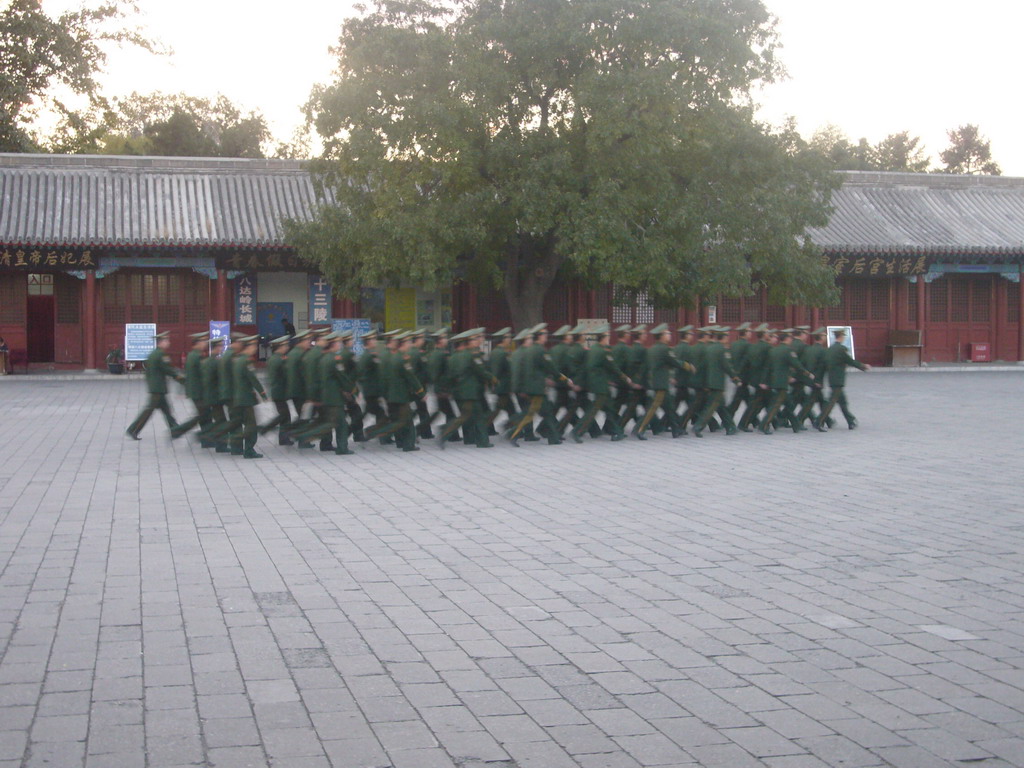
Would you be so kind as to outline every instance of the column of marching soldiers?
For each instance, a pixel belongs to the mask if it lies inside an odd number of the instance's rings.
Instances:
[[[550,335],[545,323],[514,333],[509,327],[492,334],[493,349],[486,358],[481,347],[486,331],[480,327],[451,336],[449,329],[369,333],[360,337],[365,349],[357,358],[352,333],[318,329],[273,339],[266,369],[266,390],[253,369],[260,337],[235,334],[212,343],[206,333],[194,334],[183,372],[170,365],[168,333],[158,334],[155,350],[146,361],[147,403],[126,434],[135,440],[153,411],[162,410],[175,439],[197,427],[201,447],[250,458],[262,458],[255,448],[258,436],[277,429],[279,445],[350,454],[349,442],[380,441],[406,451],[418,451],[417,441],[436,438],[441,449],[454,440],[487,449],[500,424],[511,445],[545,439],[550,444],[608,436],[615,442],[630,435],[644,441],[648,434],[703,437],[704,431],[771,433],[779,428],[827,430],[835,424],[830,413],[837,404],[851,430],[857,426],[844,393],[847,366],[870,369],[852,358],[839,332],[833,345],[826,347],[826,329],[755,327],[746,322],[734,329],[717,326],[679,328],[675,346],[668,325],[616,327],[617,344],[607,324],[594,328],[564,326]],[[167,398],[167,378],[181,380],[197,414],[179,425],[174,419]],[[269,398],[278,415],[258,426],[254,406]],[[428,390],[434,391],[435,411],[429,411]],[[727,399],[727,379],[735,385]],[[826,398],[824,384],[827,374],[830,390]],[[442,417],[437,436],[433,425]],[[559,340],[550,349],[549,336]]]

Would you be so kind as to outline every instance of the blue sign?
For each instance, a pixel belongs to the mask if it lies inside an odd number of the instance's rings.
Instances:
[[[240,325],[256,325],[256,273],[246,273],[235,279],[235,324]]]
[[[373,326],[370,319],[366,318],[334,318],[332,321],[332,331],[336,333],[342,331],[352,331],[354,338],[354,342],[352,348],[353,352],[357,355],[361,354],[364,348],[362,337],[363,334],[369,333]]]
[[[144,361],[156,347],[156,324],[147,323],[125,324],[125,339],[124,348],[126,361]]]
[[[213,343],[221,337],[230,338],[230,321],[210,321],[209,326],[209,334],[210,350],[212,355]],[[219,350],[218,356],[224,352],[227,346],[222,346]]]
[[[309,275],[309,324],[331,324],[332,295],[331,285],[321,276]]]

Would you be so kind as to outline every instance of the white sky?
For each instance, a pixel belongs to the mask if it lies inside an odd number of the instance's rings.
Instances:
[[[1018,124],[1024,114],[1018,87],[1020,31],[1024,26],[1024,4],[1014,0],[863,0],[854,3],[831,0],[763,0],[779,19],[780,55],[790,78],[759,93],[763,119],[776,124],[792,114],[805,138],[827,123],[838,125],[854,142],[863,135],[873,143],[902,129],[921,137],[934,162],[947,144],[946,131],[965,123],[978,123],[1005,175],[1024,175],[1024,142],[1020,142]],[[314,83],[328,81],[334,63],[326,49],[336,41],[342,20],[351,13],[352,0],[292,0],[286,3],[252,0],[139,0],[142,26],[175,52],[170,57],[114,52],[104,82],[110,96],[159,90],[211,97],[221,92],[244,110],[259,109],[265,114],[277,139],[288,140],[302,119],[300,109]],[[76,4],[71,0],[43,0],[52,13]]]

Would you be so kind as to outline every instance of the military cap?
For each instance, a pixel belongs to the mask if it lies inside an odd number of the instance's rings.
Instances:
[[[363,340],[367,340],[374,339],[378,336],[376,330],[371,330],[359,336]]]
[[[507,336],[512,335],[512,327],[505,327],[491,334],[492,337],[503,337]]]
[[[739,332],[748,331],[751,327],[751,322],[744,322],[737,326],[735,330]]]
[[[809,325],[797,325],[799,326],[794,326],[794,330],[808,332],[812,329]]]
[[[605,335],[611,333],[611,327],[609,323],[603,323],[592,329],[592,333],[599,336]]]
[[[412,337],[417,337],[424,336],[428,333],[426,328],[419,328],[409,332]]]
[[[539,323],[530,329],[529,333],[536,334],[542,333],[547,331],[547,323]]]
[[[828,332],[826,327],[819,327],[813,331],[812,335],[816,336],[820,335],[824,335]]]
[[[616,333],[625,333],[632,332],[632,325],[624,324],[614,329]]]
[[[166,339],[170,338],[170,331],[166,331],[155,334],[153,338],[158,340],[161,339]]]
[[[257,334],[253,335],[243,336],[237,340],[245,344],[248,344],[258,342],[260,336]]]
[[[635,334],[641,334],[647,331],[647,324],[639,324],[634,328],[630,331]]]
[[[661,323],[650,330],[651,334],[656,336],[669,331],[670,330],[667,323]]]
[[[383,338],[392,338],[404,333],[404,330],[400,328],[396,328],[382,333],[379,335]]]
[[[694,327],[692,324],[688,324],[679,328],[678,331],[680,333],[688,333],[694,331]]]
[[[588,329],[582,324],[578,324],[569,331],[569,335],[578,336],[588,333]]]
[[[230,337],[232,341],[239,341],[245,338],[247,334],[241,332],[235,331],[230,332]]]
[[[786,328],[788,329],[783,329],[772,331],[771,332],[780,337],[787,337],[792,333],[792,329]]]
[[[214,337],[210,339],[212,344],[220,344],[227,343],[229,340],[227,336],[217,336],[219,337]]]
[[[353,330],[349,329],[344,329],[336,332],[337,337],[344,340],[354,336]]]
[[[713,331],[715,327],[713,326],[705,326],[698,328],[697,331],[703,333],[709,333]]]
[[[767,323],[762,323],[754,329],[757,332],[769,332],[771,329]]]
[[[451,330],[450,327],[444,326],[432,332],[431,335],[436,338],[437,337],[446,336],[450,335]]]
[[[528,336],[532,335],[532,328],[524,328],[518,333],[514,336],[513,341],[520,341],[525,340]]]
[[[311,331],[308,328],[304,330],[295,334],[294,336],[290,337],[296,341],[303,339],[311,335]]]
[[[728,333],[733,329],[729,326],[714,326],[714,332],[718,334],[726,334]]]
[[[202,341],[207,339],[209,335],[209,331],[202,331],[204,332],[193,333],[188,336],[194,341],[192,342],[197,342]]]
[[[270,346],[273,348],[289,343],[292,337],[285,335],[272,340],[271,339]]]
[[[556,337],[563,337],[571,332],[571,326],[567,325],[563,325],[557,330],[550,334],[551,336]]]
[[[322,337],[333,332],[331,327],[324,327],[322,328],[310,329],[310,332],[314,335]]]

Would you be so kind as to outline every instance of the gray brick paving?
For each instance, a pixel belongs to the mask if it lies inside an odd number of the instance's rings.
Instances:
[[[140,383],[85,378],[4,381],[0,392],[0,766],[285,766],[289,768],[635,768],[643,766],[814,768],[821,766],[1024,766],[1024,582],[1020,372],[852,375],[850,393],[861,430],[638,442],[436,450],[402,454],[373,445],[348,458],[267,447],[260,463],[208,453],[186,439],[172,444],[158,419],[135,444],[122,434],[144,397]],[[177,394],[172,404],[182,416],[189,408]]]

